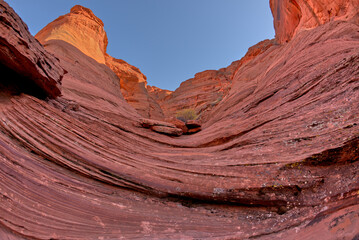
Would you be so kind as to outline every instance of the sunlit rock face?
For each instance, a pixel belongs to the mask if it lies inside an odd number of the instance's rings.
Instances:
[[[311,29],[326,23],[330,21],[339,20],[351,21],[358,22],[358,10],[359,0],[280,0],[270,0],[270,5],[274,18],[274,25],[276,32],[276,38],[280,44],[291,40],[295,34],[303,30]]]
[[[0,93],[0,239],[252,239],[357,239],[359,235],[359,28],[352,20],[345,21],[331,21],[305,31],[297,31],[286,44],[280,44],[275,40],[266,40],[251,47],[245,57],[236,63],[232,70],[227,68],[222,71],[230,76],[231,82],[224,98],[210,110],[204,123],[187,121],[184,129],[172,118],[167,122],[144,118],[124,99],[119,75],[144,84],[144,78],[137,69],[120,60],[113,59],[113,68],[99,62],[64,40],[56,39],[45,41],[43,55],[55,56],[53,72],[48,69],[48,74],[61,74],[61,68],[66,71],[62,79],[61,97],[53,99],[42,99],[32,92],[24,92],[14,95]],[[22,42],[20,36],[29,36],[27,28],[20,28],[4,14],[20,19],[15,12],[0,0],[0,21],[4,29],[18,29],[17,41]],[[207,85],[222,74],[218,70],[197,74],[197,80],[204,79]],[[152,95],[164,102],[172,93],[148,87]],[[1,81],[12,82],[12,87],[22,87],[12,76],[2,76]],[[1,48],[2,63],[12,62],[14,54],[5,55]],[[12,53],[23,51],[24,44],[12,44]],[[180,134],[199,126],[201,130],[193,134]],[[40,67],[28,71],[35,76],[43,71]],[[17,74],[28,72],[18,68],[10,68]],[[27,58],[16,58],[21,63],[27,64]],[[35,53],[30,44],[26,50],[30,54]],[[212,97],[210,90],[205,93]]]
[[[71,44],[90,57],[101,63],[105,64],[105,58],[106,48],[108,43],[106,33],[104,29],[104,25],[102,21],[94,15],[92,11],[79,5],[75,5],[68,14],[61,16],[49,24],[38,33],[36,34],[36,38],[42,43],[51,40],[62,40]]]
[[[106,52],[108,41],[103,22],[93,14],[91,10],[82,6],[77,5],[72,8],[70,13],[60,17],[49,24],[35,36],[43,44],[51,40],[60,40],[68,43],[75,47],[88,56],[100,63],[105,64],[113,70],[120,80],[121,92],[130,105],[136,109],[143,117],[159,119],[163,118],[163,114],[161,109],[157,103],[148,94],[146,88],[147,83],[145,75],[141,73],[139,69],[122,60],[111,57]]]

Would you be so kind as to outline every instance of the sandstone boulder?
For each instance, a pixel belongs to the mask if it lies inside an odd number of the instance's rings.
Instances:
[[[197,120],[187,120],[186,123],[186,125],[189,129],[201,127],[201,123]]]
[[[188,129],[188,130],[186,134],[193,134],[198,132],[201,131],[201,127],[196,127],[198,128],[194,128]]]
[[[200,122],[197,120],[187,120],[185,124],[188,129],[187,134],[193,134],[198,132],[202,130],[201,126],[202,126]]]
[[[163,126],[175,128],[176,126],[174,124],[163,121],[156,120],[150,119],[146,119],[142,118],[141,120],[140,118],[140,122],[143,127],[148,128],[152,126]]]
[[[149,128],[154,131],[160,133],[173,136],[179,136],[183,134],[183,133],[182,129],[176,127],[176,125],[168,122],[161,121],[150,119],[140,119],[140,125],[145,128]]]
[[[174,117],[170,117],[172,118],[166,118],[165,121],[169,123],[173,124],[178,128],[180,128],[183,132],[183,134],[187,133],[188,129],[185,122]]]
[[[178,128],[174,128],[165,126],[152,126],[149,128],[154,131],[160,133],[172,136],[180,136],[184,133],[183,132],[182,130]]]

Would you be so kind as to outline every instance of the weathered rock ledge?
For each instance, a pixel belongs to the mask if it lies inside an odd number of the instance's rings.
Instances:
[[[2,92],[9,91],[18,93],[25,92],[36,95],[43,98],[49,97],[54,98],[61,94],[60,86],[64,71],[60,66],[58,60],[53,55],[49,54],[37,40],[30,34],[26,25],[6,2],[0,0],[0,57],[1,71],[3,76],[0,85]],[[14,80],[10,81],[5,80],[5,76],[9,77],[13,76]]]

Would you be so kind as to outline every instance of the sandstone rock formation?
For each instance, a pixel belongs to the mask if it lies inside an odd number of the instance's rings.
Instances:
[[[165,118],[165,120],[166,122],[174,124],[176,127],[177,128],[181,129],[183,134],[186,134],[188,131],[188,127],[187,127],[185,122],[176,118],[177,117],[172,117],[168,118]]]
[[[120,80],[121,91],[128,102],[144,117],[158,119],[163,118],[163,114],[161,109],[157,103],[148,94],[146,88],[147,83],[146,78],[139,69],[122,60],[111,57],[106,52],[108,41],[103,22],[99,18],[95,16],[91,10],[82,6],[77,5],[72,8],[70,13],[60,17],[49,24],[38,33],[36,37],[42,44],[46,44],[49,40],[60,40],[68,43],[75,47],[88,56],[100,63],[105,64],[113,70]]]
[[[146,76],[140,72],[140,70],[124,61],[119,59],[116,59],[106,54],[106,63],[114,72],[120,79],[121,91],[124,97],[130,105],[136,109],[141,115],[148,118],[157,119],[163,119],[163,114],[162,110],[157,102],[151,97],[147,91],[147,85]]]
[[[236,72],[241,66],[266,50],[274,44],[274,40],[265,40],[248,49],[248,51],[242,59],[234,62],[226,68],[223,68],[219,70],[209,70],[196,74],[194,78],[183,82],[174,92],[163,92],[163,90],[156,88],[150,88],[149,92],[153,98],[158,102],[166,117],[175,117],[177,112],[183,109],[194,109],[197,113],[203,122],[207,121],[209,116],[208,115],[214,107],[218,105],[229,92],[232,86],[232,80]]]
[[[193,134],[198,132],[202,130],[202,126],[200,122],[197,120],[187,120],[185,124],[188,130],[187,133],[189,134]]]
[[[90,57],[101,63],[106,64],[105,55],[108,42],[106,33],[104,29],[104,25],[102,21],[94,15],[92,11],[82,6],[77,5],[72,8],[71,9],[70,13],[60,17],[49,24],[38,33],[36,34],[36,38],[43,44],[50,40],[62,40],[71,44]]]
[[[149,128],[154,131],[160,133],[165,134],[171,136],[181,136],[183,133],[182,129],[177,127],[175,124],[170,123],[162,121],[155,120],[149,119],[140,119],[140,123],[142,127],[147,128]]]
[[[0,101],[0,239],[265,239],[358,239],[359,233],[359,26],[351,22],[334,20],[310,30],[297,32],[287,44],[268,44],[248,50],[256,52],[242,59],[232,78],[231,86],[223,100],[214,106],[200,132],[174,138],[139,127],[141,116],[122,98],[119,79],[111,69],[91,58],[67,42],[60,40],[48,40],[44,47],[60,60],[61,67],[68,72],[63,78],[62,97],[47,102],[29,94],[10,96],[7,102]],[[23,28],[20,35],[29,34]]]
[[[147,90],[149,94],[152,98],[156,100],[156,102],[163,102],[167,99],[165,98],[170,95],[173,91],[168,90],[159,88],[154,86],[147,85]]]
[[[359,19],[358,10],[359,0],[305,0],[270,0],[270,6],[272,10],[274,18],[274,25],[276,32],[276,38],[280,44],[291,40],[295,34],[301,31],[315,28],[330,21],[340,20],[353,21],[359,24]]]
[[[215,70],[210,70],[199,73],[196,74],[194,78],[185,81],[173,92],[164,97],[161,94],[157,99],[155,95],[153,99],[157,100],[163,111],[166,117],[171,117],[176,116],[176,112],[180,110],[193,108],[199,114],[216,104],[227,94],[230,88],[232,75],[240,63],[238,61],[233,63],[228,68],[224,68],[217,71]]]
[[[11,7],[3,1],[0,1],[0,59],[2,80],[0,82],[1,92],[8,90],[15,91],[19,93],[24,92],[34,94],[43,98],[48,97],[53,98],[60,95],[60,87],[61,81],[64,71],[59,65],[58,60],[53,56],[47,53],[44,49],[28,31],[26,24],[16,15]],[[13,76],[13,80],[4,79],[6,75],[9,77]],[[16,77],[17,82],[14,81]]]

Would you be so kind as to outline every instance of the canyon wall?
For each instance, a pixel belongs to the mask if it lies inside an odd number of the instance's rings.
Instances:
[[[289,42],[295,34],[303,30],[313,29],[330,21],[342,20],[355,22],[355,23],[359,24],[358,6],[359,2],[358,0],[314,0],[270,0],[270,5],[274,19],[274,27],[276,31],[276,38],[279,43]]]
[[[265,40],[248,49],[248,51],[245,56],[241,59],[232,63],[228,67],[217,70],[209,70],[196,74],[194,78],[185,81],[173,92],[169,94],[164,98],[157,99],[166,117],[175,117],[177,112],[183,109],[194,109],[198,115],[198,117],[202,122],[206,122],[208,119],[212,109],[220,103],[228,94],[232,86],[232,80],[237,70],[245,64],[264,52],[275,43],[273,40]]]
[[[139,69],[122,60],[111,57],[106,52],[108,41],[103,22],[99,18],[95,16],[91,10],[82,6],[76,5],[71,9],[70,13],[60,17],[49,24],[34,36],[44,45],[51,40],[59,40],[67,42],[98,62],[106,65],[112,69],[119,78],[122,94],[131,106],[135,108],[143,117],[159,119],[163,118],[163,114],[161,109],[157,103],[149,96],[146,87],[147,83],[146,78]]]
[[[123,89],[118,75],[127,74],[120,67],[131,68],[131,75],[143,82],[141,73],[124,62],[109,59],[121,65],[110,68],[63,39],[42,40],[45,50],[35,41],[11,45],[19,52],[27,45],[28,54],[33,54],[36,46],[41,50],[43,59],[53,59],[54,69],[47,72],[56,76],[56,85],[62,79],[61,96],[53,99],[41,98],[32,92],[8,92],[0,97],[0,239],[237,239],[358,239],[359,232],[359,26],[350,20],[335,19],[314,28],[295,32],[288,43],[278,44],[278,39],[264,41],[250,49],[248,53],[232,70],[203,72],[196,77],[211,83],[225,79],[231,79],[230,87],[221,101],[214,105],[202,127],[202,131],[195,134],[172,137],[154,132],[141,126],[139,111],[130,106],[121,93]],[[22,36],[29,36],[28,28],[16,28],[19,17],[4,1],[0,0],[0,14],[3,36],[13,36],[14,42],[22,42]],[[0,83],[11,82],[19,78],[35,83],[33,76],[43,72],[42,68],[32,68],[32,74],[26,75],[17,67],[10,70],[18,74],[2,77]],[[172,94],[146,86],[151,95],[163,101]],[[13,62],[12,54],[2,56],[1,67],[8,69],[7,61]],[[281,9],[288,5],[286,1],[281,1]],[[206,89],[204,95],[216,96]],[[19,29],[18,35],[13,34],[13,29]],[[17,58],[26,64],[26,58]]]

